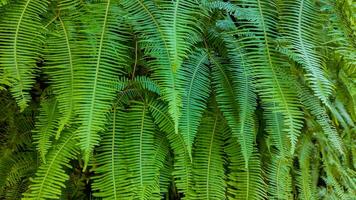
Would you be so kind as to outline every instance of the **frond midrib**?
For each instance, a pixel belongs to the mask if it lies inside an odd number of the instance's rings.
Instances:
[[[218,119],[218,115],[216,115],[214,122],[214,124],[211,137],[210,141],[209,150],[207,166],[207,170],[206,183],[206,194],[207,199],[210,197],[209,192],[210,191],[209,188],[210,169],[211,157],[213,145],[214,138],[216,131]]]
[[[192,78],[190,80],[187,98],[187,117],[187,121],[189,124],[190,120],[191,103],[190,105],[191,98],[191,95],[194,81],[198,71],[199,70],[201,65],[207,57],[207,55],[204,55],[199,61],[195,68],[194,72],[193,70]],[[191,127],[189,126],[187,126],[187,131],[188,135],[187,140],[188,138],[188,149],[191,149],[190,146],[191,145],[193,141],[190,141],[191,130],[190,132]]]
[[[31,0],[27,0],[27,1],[23,9],[19,18],[19,20],[16,27],[15,31],[14,44],[14,50],[13,52],[14,56],[14,60],[17,77],[17,80],[19,84],[20,88],[20,94],[22,99],[24,100],[25,98],[25,96],[23,92],[23,85],[22,78],[21,78],[19,66],[18,61],[17,47],[18,39],[20,37],[18,37],[20,29],[21,24],[23,20],[24,15],[26,11]]]
[[[51,162],[50,162],[45,174],[43,177],[42,181],[39,188],[40,188],[39,193],[38,191],[37,198],[40,199],[41,199],[42,195],[41,192],[42,194],[43,187],[46,179],[49,174],[50,170],[51,168],[52,170],[52,166],[54,162],[58,156],[61,152],[63,148],[67,145],[67,143],[73,139],[74,135],[73,133],[69,138],[65,140],[65,141],[57,151],[53,157]]]

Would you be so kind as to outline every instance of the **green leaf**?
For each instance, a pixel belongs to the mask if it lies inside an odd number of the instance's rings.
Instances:
[[[78,47],[78,54],[88,56],[81,58],[76,70],[75,76],[77,81],[75,92],[76,111],[80,125],[76,131],[80,141],[80,147],[83,153],[85,164],[84,171],[89,161],[94,147],[98,145],[100,140],[99,132],[105,129],[106,118],[115,97],[117,77],[121,72],[121,70],[126,63],[128,47],[126,43],[129,40],[127,27],[123,24],[120,15],[124,12],[111,0],[88,5],[89,13],[83,17],[85,23],[83,33],[87,34],[84,40],[79,42]],[[120,36],[117,32],[123,33]]]
[[[42,100],[40,112],[39,117],[38,115],[37,120],[33,134],[34,144],[36,144],[37,148],[38,152],[39,150],[41,160],[45,163],[46,163],[46,155],[48,151],[52,145],[52,140],[55,134],[56,134],[56,130],[58,126],[58,118],[59,114],[58,111],[57,100],[53,97],[48,97],[48,99],[46,99]]]
[[[25,193],[23,199],[27,200],[31,200],[54,199],[58,199],[61,193],[63,187],[65,187],[64,182],[68,180],[69,178],[65,171],[64,167],[69,167],[69,161],[74,158],[78,153],[77,147],[76,145],[77,141],[74,135],[72,129],[64,132],[60,140],[53,147],[49,152],[46,157],[47,162],[41,165],[38,169],[35,176],[31,181],[31,185],[29,186],[29,190]]]
[[[129,198],[132,192],[132,190],[127,183],[129,181],[128,179],[127,168],[125,164],[124,155],[123,157],[124,152],[123,145],[124,147],[124,142],[123,138],[124,134],[124,113],[118,108],[114,107],[112,112],[110,114],[108,126],[108,130],[102,134],[102,139],[100,143],[100,147],[98,149],[99,155],[95,156],[98,166],[95,170],[94,182],[92,186],[94,190],[96,190],[99,192],[94,193],[94,196],[103,198],[104,199],[118,199]]]
[[[170,116],[168,112],[168,106],[164,103],[160,101],[150,101],[148,104],[148,108],[152,115],[154,121],[160,129],[162,131],[167,134],[167,138],[174,153],[174,168],[172,173],[174,177],[175,183],[179,192],[184,194],[184,199],[189,199],[193,197],[193,192],[192,188],[193,184],[192,164],[189,155],[188,149],[181,134],[176,134],[174,130],[174,123]]]
[[[217,112],[213,117],[208,116],[204,118],[204,119],[200,125],[197,135],[193,156],[194,156],[193,164],[194,180],[195,184],[194,188],[195,192],[195,199],[224,199],[226,187],[224,169],[223,148],[224,128],[227,129],[225,124]]]
[[[321,40],[318,35],[322,30],[317,26],[318,22],[322,20],[320,14],[319,16],[317,8],[311,0],[289,0],[281,2],[281,23],[280,25],[282,34],[291,44],[290,49],[295,55],[292,57],[303,66],[307,73],[306,77],[314,92],[324,104],[328,105],[329,101],[328,97],[333,93],[333,85],[327,76],[325,66],[324,66],[322,54],[316,51],[316,48],[321,46]]]
[[[179,121],[180,134],[182,134],[185,142],[188,148],[189,155],[191,151],[195,136],[204,110],[205,110],[210,91],[210,85],[208,63],[208,57],[207,53],[200,49],[199,49],[184,63],[181,69],[179,77],[179,82],[184,90],[182,102],[183,102],[182,115]]]
[[[247,167],[240,147],[235,137],[229,134],[224,150],[226,152],[228,161],[228,170],[227,179],[226,183],[228,187],[226,192],[229,199],[239,199],[243,200],[266,199],[266,184],[264,183],[260,158],[258,153],[255,148],[255,150],[249,159]]]
[[[1,18],[0,25],[0,45],[2,49],[0,53],[0,66],[3,70],[0,79],[0,84],[4,84],[10,87],[10,91],[17,102],[22,112],[26,107],[31,98],[29,92],[34,82],[36,68],[36,64],[39,59],[41,49],[41,45],[44,39],[42,33],[44,29],[41,23],[41,19],[40,15],[45,12],[48,4],[47,0],[22,0],[15,3],[11,4],[11,9],[7,9],[6,14]]]

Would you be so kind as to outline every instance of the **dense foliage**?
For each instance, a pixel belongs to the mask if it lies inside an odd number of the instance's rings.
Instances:
[[[336,199],[354,199],[356,195],[356,15],[356,3],[351,0],[108,0],[0,0],[0,199],[195,199],[199,200],[226,199],[248,200],[261,199]]]

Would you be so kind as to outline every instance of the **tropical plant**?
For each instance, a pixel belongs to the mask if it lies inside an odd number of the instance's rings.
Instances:
[[[356,192],[356,2],[349,0],[86,0],[0,0],[0,143],[0,199],[143,199],[228,199],[232,200],[277,199],[285,200],[294,199],[355,199]]]

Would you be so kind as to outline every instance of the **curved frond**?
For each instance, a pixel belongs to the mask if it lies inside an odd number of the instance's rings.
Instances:
[[[262,175],[263,175],[261,163],[259,156],[255,149],[248,161],[248,164],[246,168],[245,160],[242,153],[240,146],[235,137],[228,137],[226,146],[224,150],[228,156],[227,158],[229,162],[228,167],[229,171],[227,175],[227,195],[228,199],[250,200],[265,199],[266,195],[266,184],[264,183]]]
[[[85,163],[84,170],[88,163],[94,147],[99,144],[100,138],[98,132],[104,130],[104,126],[106,122],[106,116],[110,109],[115,96],[115,84],[118,80],[117,76],[120,74],[120,70],[126,63],[128,47],[126,43],[128,40],[128,31],[120,17],[123,12],[113,0],[105,0],[88,5],[89,12],[85,17],[87,21],[83,31],[85,34],[85,40],[81,41],[78,48],[80,48],[78,53],[87,57],[81,59],[76,71],[75,77],[77,81],[75,92],[76,111],[80,125],[77,131],[80,142],[80,147],[83,152]],[[117,34],[118,31],[122,34]]]
[[[322,30],[317,27],[317,22],[321,21],[321,17],[318,15],[317,8],[311,0],[288,0],[282,2],[281,9],[281,32],[291,44],[291,51],[295,54],[296,62],[300,63],[307,72],[306,76],[316,96],[318,96],[324,104],[328,105],[329,102],[328,97],[333,93],[333,86],[326,73],[321,54],[316,51],[317,47],[321,46],[320,38],[318,36]]]
[[[152,1],[132,0],[123,0],[122,4],[129,14],[129,19],[133,21],[134,29],[138,33],[140,38],[139,42],[141,42],[146,54],[154,58],[148,63],[153,72],[153,78],[158,82],[162,89],[161,91],[163,98],[169,103],[169,112],[174,122],[176,134],[178,131],[178,121],[181,114],[182,101],[181,94],[181,90],[177,84],[177,70],[173,63],[173,58],[169,49],[169,44],[166,37],[162,23],[165,20],[161,14],[161,12]]]
[[[277,154],[273,154],[271,163],[270,164],[267,169],[268,179],[268,198],[273,199],[288,200],[293,199],[292,196],[292,178],[290,172],[291,163],[291,159],[286,157],[283,157]]]
[[[60,13],[53,25],[54,29],[50,31],[46,40],[46,48],[44,54],[46,60],[44,70],[49,76],[51,85],[58,101],[58,108],[61,114],[59,122],[59,125],[56,136],[57,140],[61,132],[65,126],[68,126],[70,121],[73,116],[75,103],[74,102],[76,77],[75,76],[78,64],[78,54],[75,49],[77,37],[75,36],[76,30],[75,24],[73,21],[73,16],[64,16]]]
[[[52,140],[55,134],[56,134],[56,130],[58,126],[58,118],[59,114],[58,111],[57,100],[53,97],[49,97],[48,99],[44,99],[41,103],[41,107],[39,115],[37,118],[37,121],[35,125],[35,129],[33,130],[33,134],[34,144],[36,144],[38,152],[39,152],[41,160],[45,163],[46,163],[46,155],[49,149],[51,148],[52,144]]]
[[[300,168],[297,179],[297,185],[300,191],[300,199],[308,199],[312,200],[317,199],[315,191],[313,189],[312,182],[312,178],[310,172],[310,168],[311,156],[313,148],[313,144],[310,139],[310,136],[306,135],[305,135],[301,141],[301,147],[299,153],[298,159]]]
[[[35,176],[31,181],[32,182],[30,186],[28,191],[24,195],[24,199],[31,200],[58,199],[61,194],[62,188],[65,187],[64,182],[69,179],[69,175],[66,174],[64,167],[69,167],[69,161],[75,157],[78,153],[77,147],[76,145],[77,141],[72,131],[69,130],[64,132],[58,143],[54,145],[52,149],[48,153],[46,158],[47,162],[41,165],[38,169]]]
[[[177,186],[179,192],[184,194],[184,199],[189,199],[193,197],[193,192],[192,188],[193,183],[192,164],[189,155],[188,149],[186,144],[181,134],[176,134],[174,128],[174,123],[170,116],[168,112],[168,106],[162,102],[158,101],[152,101],[148,103],[148,108],[152,115],[156,124],[157,124],[161,131],[167,134],[167,137],[175,156],[174,159],[174,168],[172,173],[174,177],[176,186]]]
[[[190,51],[194,43],[196,43],[198,39],[198,24],[199,16],[203,13],[201,8],[196,0],[176,0],[172,1],[162,1],[160,4],[160,8],[162,15],[161,21],[162,27],[169,52],[170,57],[171,61],[172,70],[175,74],[181,66],[183,62],[183,60]]]
[[[153,198],[153,191],[159,191],[159,185],[158,174],[161,167],[162,167],[165,156],[160,157],[152,156],[155,155],[160,156],[157,151],[155,141],[155,128],[153,120],[149,113],[148,106],[143,103],[137,103],[130,108],[126,118],[121,118],[123,124],[125,119],[128,119],[125,127],[124,144],[123,149],[128,171],[128,181],[130,181],[129,187],[136,189],[132,191],[132,197],[143,199],[149,199]]]
[[[178,73],[180,73],[179,78],[179,83],[184,91],[182,98],[183,105],[182,110],[182,115],[179,121],[180,134],[182,134],[185,142],[188,148],[189,155],[191,151],[194,140],[203,112],[206,107],[207,101],[210,91],[210,85],[208,63],[208,57],[207,53],[203,50],[198,50],[193,54],[188,59],[183,65],[181,69]]]
[[[226,186],[225,179],[225,175],[223,153],[223,148],[224,128],[227,129],[225,124],[219,115],[219,113],[215,113],[215,117],[205,117],[200,125],[196,138],[195,147],[193,153],[194,157],[193,164],[194,180],[195,184],[194,186],[195,194],[194,198],[198,200],[203,199],[224,199],[225,195]]]
[[[110,114],[108,126],[108,130],[102,134],[102,139],[100,143],[100,147],[98,149],[99,154],[96,157],[96,162],[98,163],[98,167],[95,170],[96,176],[93,178],[94,182],[92,186],[94,190],[98,190],[98,192],[94,193],[94,196],[100,197],[104,199],[111,199],[115,200],[129,198],[133,190],[129,186],[129,184],[127,172],[127,168],[125,164],[123,155],[124,151],[123,147],[124,123],[125,125],[124,117],[125,113],[121,111],[117,108],[115,106]]]
[[[239,107],[239,121],[237,125],[237,137],[239,141],[246,162],[248,163],[249,157],[252,153],[253,144],[255,140],[255,124],[254,113],[257,105],[256,101],[257,97],[255,93],[255,81],[253,77],[253,69],[251,69],[252,64],[248,54],[243,48],[241,41],[234,41],[233,37],[225,36],[223,35],[227,44],[228,51],[229,57],[231,64],[230,70],[233,76],[233,82],[235,89],[237,95],[238,93],[238,98],[234,100],[236,100]]]
[[[40,15],[44,13],[48,4],[47,0],[22,0],[17,3],[11,4],[11,8],[8,8],[5,16],[1,18],[0,25],[1,28],[0,33],[0,44],[1,48],[0,57],[0,66],[3,70],[2,78],[0,76],[0,84],[4,84],[10,86],[10,90],[17,103],[22,111],[27,107],[27,105],[31,98],[29,92],[34,82],[36,64],[39,59],[43,37],[42,32],[44,28],[41,23]]]
[[[255,11],[258,16],[258,20],[248,24],[252,28],[246,28],[242,26],[246,31],[253,30],[254,32],[254,36],[248,40],[242,42],[245,49],[251,53],[250,59],[254,70],[253,73],[256,77],[256,87],[258,95],[259,95],[264,103],[270,103],[275,105],[271,108],[266,106],[266,112],[279,112],[283,114],[284,125],[283,130],[288,133],[287,137],[288,137],[291,145],[290,154],[293,154],[302,125],[303,114],[300,110],[300,106],[298,100],[296,92],[293,88],[294,86],[292,81],[287,78],[289,64],[285,58],[279,55],[273,44],[277,35],[276,31],[278,11],[276,7],[276,1],[251,0],[240,4],[243,6],[249,6],[255,9]]]
[[[330,142],[333,146],[333,148],[341,154],[344,154],[343,143],[340,137],[330,119],[325,109],[321,106],[319,100],[314,97],[308,89],[301,87],[302,88],[298,88],[301,101],[306,108],[310,111],[313,116],[315,116],[316,120],[319,124],[324,133],[326,134],[330,141]]]

